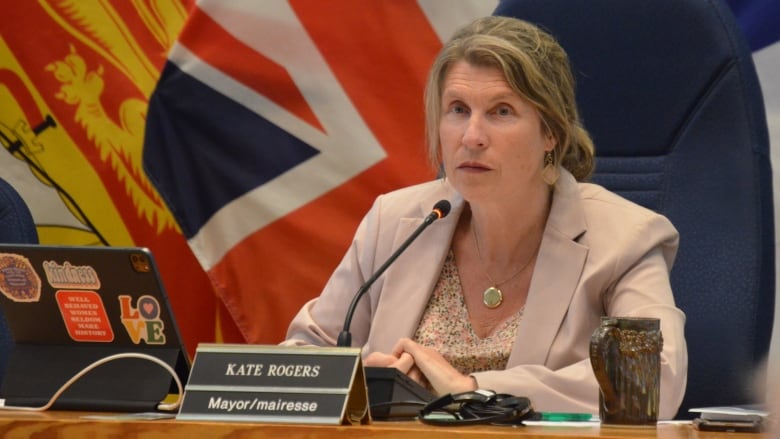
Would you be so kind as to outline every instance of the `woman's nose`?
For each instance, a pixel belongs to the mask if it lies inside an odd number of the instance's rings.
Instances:
[[[484,127],[484,120],[478,116],[472,115],[468,120],[463,135],[463,139],[462,139],[464,146],[471,148],[481,148],[487,146],[487,136]]]

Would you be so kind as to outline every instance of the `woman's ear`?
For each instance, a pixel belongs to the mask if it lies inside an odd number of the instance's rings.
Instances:
[[[546,138],[545,143],[545,151],[553,152],[554,154],[558,151],[555,151],[555,147],[557,146],[557,141],[554,136],[550,133],[549,132],[545,134]]]

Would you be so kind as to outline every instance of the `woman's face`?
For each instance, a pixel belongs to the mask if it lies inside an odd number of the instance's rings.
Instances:
[[[543,132],[541,119],[535,108],[513,91],[498,68],[473,66],[464,61],[459,61],[450,68],[444,79],[442,98],[442,114],[439,127],[443,164],[448,180],[469,202],[487,201],[502,202],[538,190],[547,189],[541,175],[545,151],[552,150],[555,144],[554,139]]]

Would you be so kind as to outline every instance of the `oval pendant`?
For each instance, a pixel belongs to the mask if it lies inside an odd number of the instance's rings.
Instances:
[[[496,287],[491,286],[483,292],[483,304],[487,307],[491,309],[498,307],[502,303],[503,297],[502,291]]]

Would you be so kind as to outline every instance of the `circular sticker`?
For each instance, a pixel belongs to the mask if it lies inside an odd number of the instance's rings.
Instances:
[[[36,302],[40,300],[41,290],[41,281],[28,259],[20,255],[5,253],[0,253],[0,292],[12,301],[19,302]]]

